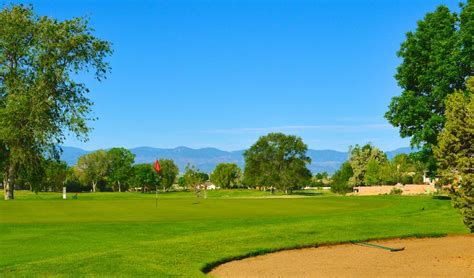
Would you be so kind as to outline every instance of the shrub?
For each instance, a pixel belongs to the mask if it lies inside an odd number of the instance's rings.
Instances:
[[[402,189],[395,187],[390,191],[390,195],[402,195],[403,191]]]

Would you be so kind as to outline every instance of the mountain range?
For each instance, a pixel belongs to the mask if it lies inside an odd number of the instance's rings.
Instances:
[[[136,156],[135,163],[151,163],[158,159],[164,158],[174,160],[182,172],[188,163],[195,166],[201,170],[208,173],[212,172],[216,165],[222,162],[231,163],[235,163],[242,168],[244,167],[244,161],[243,154],[245,150],[233,151],[225,151],[214,148],[208,148],[194,149],[186,147],[179,147],[167,149],[165,148],[141,147],[128,149]],[[307,155],[312,159],[312,163],[309,165],[309,169],[314,173],[326,171],[331,174],[335,172],[348,158],[348,152],[343,152],[332,150],[317,150],[309,149]],[[63,152],[60,159],[64,161],[69,165],[75,165],[80,156],[92,152],[74,147],[62,146]],[[408,147],[386,152],[389,159],[400,153],[410,153],[412,150]]]

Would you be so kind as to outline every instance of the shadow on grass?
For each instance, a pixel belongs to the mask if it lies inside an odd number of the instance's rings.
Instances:
[[[450,196],[440,195],[436,195],[438,196],[434,196],[431,198],[438,200],[451,200],[451,197]]]
[[[320,196],[324,194],[320,192],[319,192],[293,192],[291,195],[309,196]]]

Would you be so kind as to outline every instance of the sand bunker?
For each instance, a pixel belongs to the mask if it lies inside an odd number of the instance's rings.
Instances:
[[[220,277],[385,277],[389,276],[406,277],[474,277],[474,236],[454,236],[439,238],[405,239],[399,239],[379,241],[372,241],[371,243],[392,247],[405,247],[405,251],[393,252],[381,249],[350,244],[345,244],[279,252],[231,262],[219,266],[209,273],[211,276]]]

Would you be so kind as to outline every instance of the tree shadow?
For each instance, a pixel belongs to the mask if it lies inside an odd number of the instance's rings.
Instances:
[[[309,196],[320,196],[324,194],[320,192],[319,192],[293,192],[291,195]]]
[[[436,195],[438,196],[434,196],[431,198],[438,200],[451,200],[451,197],[450,196],[440,195]]]

